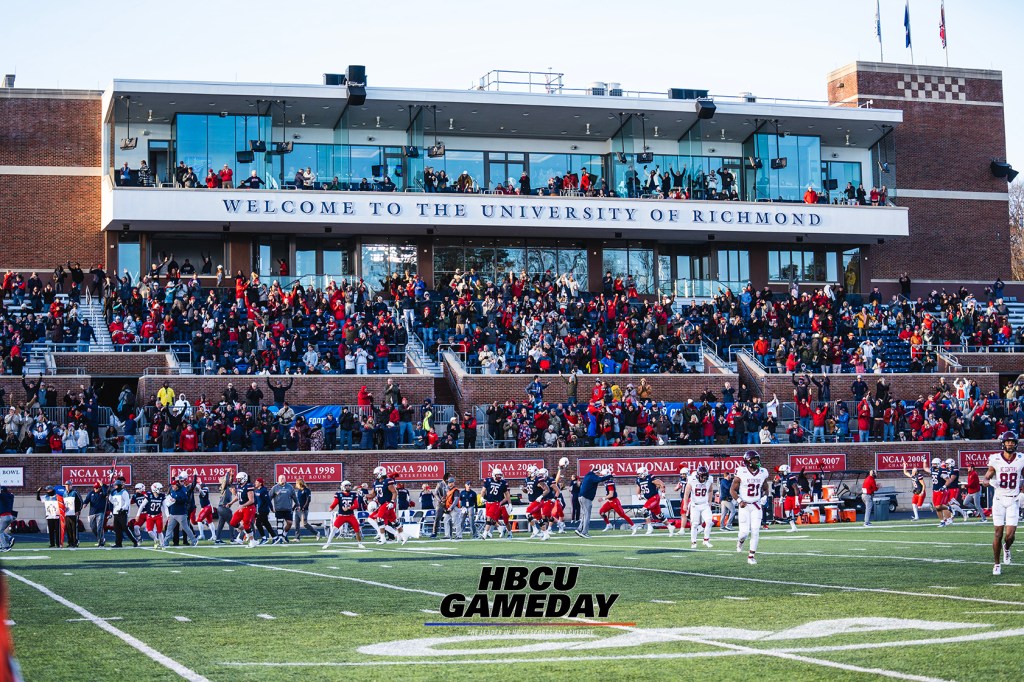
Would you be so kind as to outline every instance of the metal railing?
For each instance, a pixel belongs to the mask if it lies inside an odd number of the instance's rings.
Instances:
[[[962,345],[958,347],[943,347],[951,352],[974,353],[1020,353],[1024,352],[1024,344],[997,344],[988,345]]]

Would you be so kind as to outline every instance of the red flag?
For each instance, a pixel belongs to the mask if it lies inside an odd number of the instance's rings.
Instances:
[[[943,49],[946,49],[947,45],[946,36],[945,17],[944,10],[944,0],[940,6],[940,26],[939,33],[942,44]]]
[[[60,526],[59,547],[64,545],[66,521],[66,506],[64,500],[63,495],[57,495],[58,512],[60,521]]]

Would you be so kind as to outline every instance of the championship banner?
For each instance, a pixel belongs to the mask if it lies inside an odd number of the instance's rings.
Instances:
[[[343,463],[276,463],[274,484],[281,475],[285,476],[287,482],[292,483],[301,478],[306,483],[332,483],[339,484],[344,481]]]
[[[485,460],[480,461],[480,466],[481,480],[490,477],[494,468],[500,469],[505,479],[525,479],[527,476],[527,470],[530,465],[540,468],[544,467],[544,460],[538,459]]]
[[[111,479],[110,471],[111,467],[110,463],[101,465],[79,466],[61,466],[61,483],[71,482],[75,486],[91,486],[98,481],[107,485]],[[123,476],[127,486],[133,483],[131,473],[132,469],[131,465],[116,465],[115,477]]]
[[[792,471],[798,472],[803,469],[814,472],[818,471],[833,472],[846,470],[847,466],[847,454],[789,454],[789,465]]]
[[[24,467],[0,467],[0,485],[10,487],[24,487]]]
[[[446,461],[395,461],[391,462],[380,462],[379,465],[385,468],[390,476],[400,481],[410,481],[414,482],[437,481],[443,477],[446,467]]]
[[[233,464],[182,464],[169,466],[169,480],[173,480],[180,474],[185,474],[191,483],[193,474],[198,474],[200,483],[207,485],[219,485],[221,477],[226,474],[230,483],[234,482],[238,471],[238,466]]]
[[[989,457],[999,450],[988,450],[984,451],[970,450],[960,450],[958,453],[958,460],[960,468],[966,468],[970,466],[981,469],[987,469]]]
[[[718,457],[675,456],[671,457],[637,458],[579,458],[577,472],[581,476],[592,470],[599,469],[606,466],[611,468],[614,477],[635,477],[637,468],[641,463],[647,467],[652,476],[664,475],[671,476],[678,476],[681,467],[686,466],[692,472],[701,465],[707,466],[711,475],[724,475],[741,468],[743,460],[742,456]]]
[[[905,467],[909,470],[915,467],[920,468],[928,468],[931,456],[931,452],[911,452],[909,453],[876,453],[876,471],[901,471]]]

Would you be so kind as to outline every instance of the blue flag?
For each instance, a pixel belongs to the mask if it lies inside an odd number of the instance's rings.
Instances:
[[[905,11],[904,26],[905,24],[905,37],[906,47],[909,48],[911,47],[911,32],[910,21],[909,0],[907,0]]]
[[[876,14],[875,18],[876,28],[876,34],[880,43],[882,38],[880,18],[880,0],[876,0]]]

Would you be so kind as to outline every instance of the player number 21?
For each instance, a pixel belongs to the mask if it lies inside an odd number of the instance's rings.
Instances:
[[[755,483],[749,483],[747,487],[747,496],[752,497],[757,495],[759,486]]]

